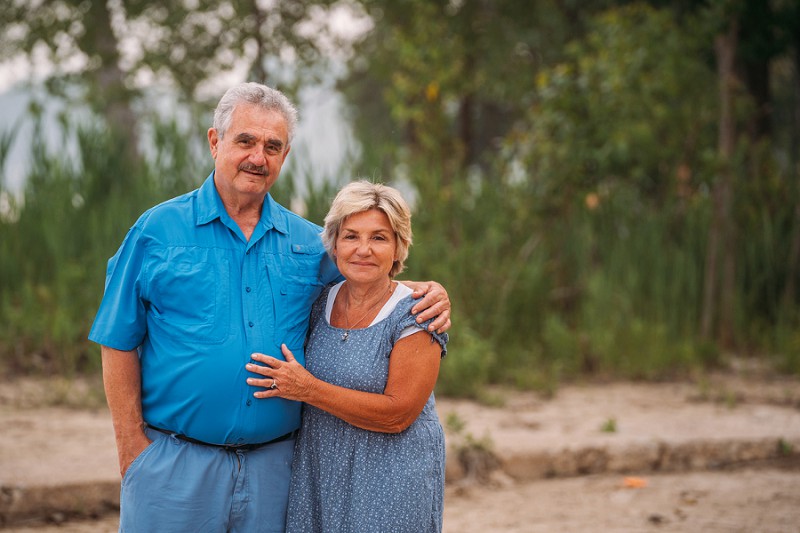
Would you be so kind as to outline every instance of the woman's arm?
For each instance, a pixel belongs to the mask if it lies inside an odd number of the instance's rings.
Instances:
[[[252,354],[252,359],[269,365],[247,364],[247,370],[265,377],[250,378],[246,381],[253,386],[266,387],[253,395],[258,398],[280,397],[307,403],[325,411],[357,427],[372,431],[388,433],[398,433],[409,427],[420,414],[432,391],[437,380],[441,356],[441,346],[432,340],[429,334],[421,331],[398,341],[393,348],[390,359],[388,380],[383,394],[363,392],[333,385],[316,378],[297,362],[286,346],[282,345],[285,362],[263,354]],[[269,389],[274,379],[277,383],[277,389]]]

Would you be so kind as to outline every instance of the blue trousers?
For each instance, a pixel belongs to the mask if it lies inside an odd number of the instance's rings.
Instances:
[[[250,451],[229,451],[219,448],[186,442],[147,427],[147,436],[154,441],[131,464],[122,481],[120,501],[120,533],[233,533],[284,532],[293,451],[295,439],[278,442]]]

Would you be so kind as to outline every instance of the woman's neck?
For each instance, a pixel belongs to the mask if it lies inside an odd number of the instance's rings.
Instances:
[[[392,280],[388,277],[372,283],[362,284],[347,280],[342,287],[346,289],[345,298],[349,309],[368,307],[383,299],[390,290],[393,284]]]

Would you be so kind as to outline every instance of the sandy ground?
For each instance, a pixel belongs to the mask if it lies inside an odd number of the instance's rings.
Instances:
[[[444,529],[446,533],[497,532],[519,533],[556,532],[719,532],[800,533],[800,455],[795,450],[800,442],[800,380],[759,376],[747,369],[693,383],[649,384],[616,383],[564,387],[553,399],[543,399],[535,394],[500,391],[502,405],[486,406],[467,401],[439,399],[439,413],[446,425],[456,419],[464,425],[460,431],[447,430],[449,445],[483,441],[498,459],[494,470],[477,477],[448,471]],[[9,429],[0,435],[0,480],[5,487],[31,480],[37,475],[58,486],[58,474],[68,481],[114,478],[116,469],[110,420],[92,385],[57,385],[57,398],[49,397],[55,387],[27,382],[0,385],[0,421]],[[767,460],[746,460],[716,466],[702,455],[715,453],[715,447],[761,439],[786,445],[791,454]],[[4,530],[22,533],[100,533],[117,531],[118,516],[113,512],[94,519],[63,522],[59,524],[17,524]],[[559,454],[571,449],[587,449],[607,453],[606,459],[583,468],[584,475],[571,475],[568,467],[541,467],[542,462],[563,460]],[[23,448],[41,450],[51,446],[65,459],[57,473],[42,462],[42,472],[37,474],[36,465],[8,455]],[[659,468],[653,468],[647,450],[682,448],[696,451],[696,455],[670,468],[662,456]],[[615,468],[626,460],[646,466],[639,471]],[[70,428],[78,435],[97,434],[88,450],[85,440],[71,437]],[[54,428],[65,436],[52,442]],[[85,462],[80,454],[91,455],[91,462]]]
[[[612,475],[597,475],[563,479],[546,480],[500,487],[475,486],[467,490],[448,490],[445,510],[444,533],[504,532],[509,533],[584,533],[588,532],[629,533],[638,532],[707,533],[800,533],[800,471],[770,468],[746,469],[734,471],[651,475],[643,478],[647,486],[640,488],[624,487],[624,478]],[[21,533],[111,533],[117,531],[118,521],[115,515],[103,519],[65,523],[61,525],[21,527],[9,530]]]

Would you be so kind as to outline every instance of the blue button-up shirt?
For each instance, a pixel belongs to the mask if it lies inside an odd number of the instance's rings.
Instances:
[[[307,331],[310,307],[326,284],[342,278],[325,252],[320,236],[321,228],[286,210],[266,195],[260,220],[248,241],[225,209],[215,187],[213,173],[199,189],[156,206],[144,213],[130,230],[117,253],[108,261],[105,293],[89,336],[92,341],[119,350],[139,349],[142,372],[142,406],[146,423],[215,444],[263,443],[300,427],[300,403],[279,399],[258,400],[252,397],[255,389],[245,382],[249,374],[244,368],[252,352],[261,352],[281,358],[280,343],[285,343],[301,363],[305,363],[303,347]]]

